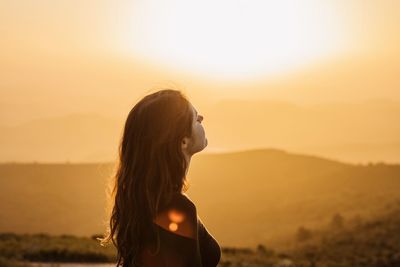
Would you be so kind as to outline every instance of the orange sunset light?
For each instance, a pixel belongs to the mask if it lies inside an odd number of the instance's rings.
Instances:
[[[177,0],[169,1],[151,0],[149,1],[138,1],[132,8],[131,31],[126,36],[126,49],[131,49],[131,53],[138,54],[150,61],[178,70],[215,77],[232,79],[239,78],[250,78],[262,75],[270,75],[298,68],[307,64],[345,53],[350,49],[351,36],[347,24],[346,18],[338,12],[337,4],[312,0],[302,1],[213,1],[209,0],[198,2]]]

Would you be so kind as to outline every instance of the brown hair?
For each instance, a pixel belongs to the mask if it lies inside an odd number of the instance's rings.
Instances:
[[[191,136],[193,117],[189,102],[179,90],[165,89],[146,96],[134,106],[127,117],[121,141],[119,147],[119,159],[115,176],[115,182],[112,194],[113,206],[110,218],[108,233],[104,239],[100,239],[102,245],[112,240],[118,251],[118,259],[117,266],[137,266],[140,262],[140,254],[144,244],[144,230],[149,229],[159,210],[170,201],[174,193],[186,191],[188,187],[185,175],[187,166],[181,147],[182,138]]]

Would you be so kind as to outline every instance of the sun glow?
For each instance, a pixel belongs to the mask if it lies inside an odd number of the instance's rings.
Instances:
[[[259,75],[268,75],[292,69],[340,52],[346,47],[346,38],[345,24],[336,11],[333,4],[328,1],[321,1],[311,0],[295,1],[283,0],[279,1],[253,0],[242,1],[222,0],[217,1],[207,0],[200,1],[180,0],[148,0],[136,2],[132,18],[132,31],[127,41],[131,51],[149,61],[171,68],[214,76],[232,78]]]

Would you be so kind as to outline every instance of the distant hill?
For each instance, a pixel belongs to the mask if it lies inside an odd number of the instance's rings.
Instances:
[[[259,243],[274,244],[288,237],[292,237],[300,225],[307,227],[317,227],[327,223],[335,213],[340,213],[346,218],[371,214],[393,200],[399,198],[400,178],[400,165],[377,164],[363,165],[353,165],[318,157],[289,153],[280,150],[266,149],[223,154],[200,154],[193,157],[188,175],[191,186],[187,193],[197,206],[199,215],[209,230],[223,246],[253,246]],[[46,232],[53,234],[91,235],[103,232],[106,224],[106,188],[108,180],[113,174],[114,165],[110,163],[102,164],[0,164],[0,232],[10,231],[20,233]]]
[[[309,105],[300,105],[282,101],[265,100],[251,101],[230,99],[218,102],[213,108],[204,112],[204,124],[208,132],[210,145],[215,144],[222,148],[233,150],[246,150],[250,148],[278,148],[305,154],[312,154],[343,161],[355,163],[373,161],[380,161],[396,163],[400,163],[400,129],[397,122],[400,115],[400,103],[394,101],[378,99],[356,103],[337,102]]]
[[[64,162],[68,161],[77,162],[101,162],[115,160],[117,153],[118,140],[122,130],[122,126],[117,120],[105,117],[92,113],[76,113],[61,117],[57,117],[44,119],[40,119],[12,127],[6,127],[0,128],[0,162],[31,162],[35,161],[44,162]]]
[[[354,163],[380,162],[400,163],[400,129],[397,124],[400,113],[400,103],[388,100],[374,100],[357,103],[328,103],[317,105],[299,105],[288,102],[272,100],[249,101],[232,99],[221,101],[199,111],[205,118],[203,122],[209,142],[206,152],[222,151],[227,152],[246,150],[257,148],[277,148],[304,154],[311,154]],[[0,162],[99,162],[112,161],[116,159],[118,143],[122,133],[125,117],[108,118],[95,113],[76,113],[61,117],[57,117],[32,121],[13,127],[0,127]]]
[[[268,243],[294,233],[298,226],[303,224],[310,227],[316,227],[329,220],[337,211],[347,218],[372,212],[391,200],[399,198],[400,178],[400,165],[375,164],[365,165],[352,165],[313,156],[289,153],[277,150],[254,150],[244,152],[209,155],[200,155],[193,160],[189,176],[192,180],[192,188],[190,194],[199,206],[199,213],[206,215],[210,228],[228,245],[239,243],[248,246],[255,246],[260,239]]]

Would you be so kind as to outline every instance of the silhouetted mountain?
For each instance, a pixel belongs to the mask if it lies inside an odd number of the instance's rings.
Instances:
[[[90,162],[109,161],[115,159],[118,144],[117,141],[121,132],[122,127],[116,120],[89,113],[90,114],[71,114],[67,116],[37,120],[14,127],[2,127],[0,134],[0,145],[2,149],[0,153],[0,161],[15,161],[30,162],[34,161],[47,162],[63,162],[67,161]]]
[[[352,165],[312,156],[288,153],[277,150],[256,150],[244,152],[209,155],[199,155],[192,163],[189,175],[192,181],[193,187],[190,194],[199,205],[199,211],[203,214],[207,214],[207,220],[211,228],[228,245],[234,245],[238,242],[245,245],[254,246],[258,240],[264,239],[267,243],[280,239],[290,233],[295,232],[300,222],[308,226],[317,226],[329,220],[332,214],[338,212],[346,216],[369,213],[387,202],[399,197],[398,190],[400,183],[400,165],[373,164],[365,165]]]
[[[386,100],[374,100],[357,103],[328,103],[316,105],[297,105],[286,102],[264,101],[225,100],[216,104],[214,108],[205,113],[204,125],[208,131],[210,145],[216,144],[220,147],[226,149],[242,150],[250,148],[273,147],[305,154],[313,154],[349,162],[364,162],[373,161],[400,162],[400,129],[397,122],[400,115],[400,103]]]

